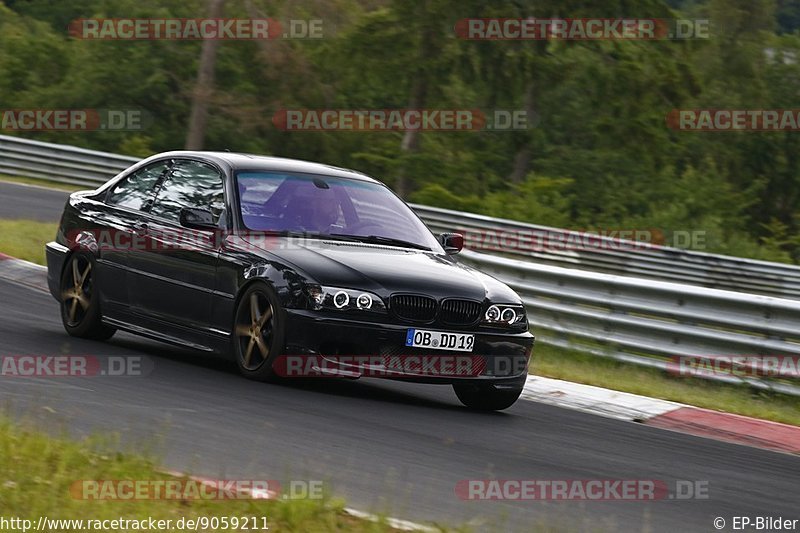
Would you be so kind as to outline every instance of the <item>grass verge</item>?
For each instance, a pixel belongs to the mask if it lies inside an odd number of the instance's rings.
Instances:
[[[256,517],[257,529],[252,526],[226,529],[230,531],[263,531],[263,516],[270,531],[330,531],[382,532],[396,531],[384,522],[373,522],[352,517],[344,512],[342,503],[330,499],[250,500],[167,499],[109,500],[82,499],[80,488],[74,488],[72,484],[86,480],[177,480],[161,471],[154,462],[142,456],[108,451],[118,446],[109,439],[91,438],[79,441],[53,437],[0,417],[0,453],[4,460],[0,462],[0,516],[32,520],[34,529],[40,517],[55,519],[110,520],[121,519],[140,520],[152,517],[156,520],[172,520],[169,531],[178,530],[176,521],[212,517]],[[70,531],[81,529],[74,524],[51,525],[47,530]],[[221,527],[197,527],[197,531],[222,531]]]
[[[700,407],[796,425],[800,425],[800,398],[787,395],[760,391],[746,387],[713,382],[701,379],[670,375],[658,370],[636,366],[557,347],[549,346],[540,343],[535,347],[532,373],[539,375],[623,391],[646,396],[679,402]]]
[[[800,398],[754,390],[745,387],[709,382],[705,380],[668,375],[657,370],[639,367],[538,343],[534,351],[533,373],[539,375],[592,385],[684,403],[691,405],[791,424],[800,425]],[[55,237],[57,225],[24,220],[0,220],[0,252],[40,264],[44,264],[44,244]]]
[[[45,244],[55,238],[59,224],[26,220],[8,220],[0,219],[0,252],[21,259],[39,264],[45,264]]]

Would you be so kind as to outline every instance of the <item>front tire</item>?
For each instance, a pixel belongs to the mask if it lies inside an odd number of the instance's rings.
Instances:
[[[93,256],[89,254],[79,252],[70,256],[63,270],[61,280],[61,302],[60,307],[63,326],[69,335],[76,337],[97,340],[107,340],[115,334],[116,329],[103,324],[99,301],[99,292],[96,288],[95,279],[96,262]]]
[[[497,411],[506,409],[513,405],[522,393],[523,387],[507,389],[498,389],[490,384],[468,383],[453,384],[453,388],[459,400],[467,407],[471,409],[483,411]]]
[[[250,286],[243,294],[239,301],[235,315],[232,339],[234,353],[239,370],[246,378],[262,381],[275,380],[276,374],[273,368],[273,363],[283,350],[284,335],[283,314],[279,302],[272,289],[264,283],[258,282]]]

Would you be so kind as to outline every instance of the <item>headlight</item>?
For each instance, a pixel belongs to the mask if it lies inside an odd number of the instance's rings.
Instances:
[[[380,297],[370,292],[350,289],[312,285],[308,287],[306,291],[310,299],[311,307],[315,310],[330,309],[340,311],[354,310],[359,311],[386,312],[385,306]]]
[[[525,322],[526,318],[524,308],[517,305],[510,305],[494,304],[487,309],[484,315],[483,323],[492,325],[507,326],[520,325]]]
[[[348,293],[343,290],[338,290],[333,296],[333,300],[334,306],[338,309],[342,309],[348,306],[350,302],[350,298]]]

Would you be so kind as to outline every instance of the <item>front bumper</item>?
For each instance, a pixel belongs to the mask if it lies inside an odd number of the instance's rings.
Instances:
[[[45,247],[46,255],[48,288],[52,296],[59,301],[61,300],[60,290],[61,278],[65,262],[70,250],[66,247],[56,242],[48,242]]]
[[[491,332],[450,329],[434,326],[418,326],[422,329],[475,334],[475,342],[473,352],[461,352],[405,347],[406,332],[414,325],[392,324],[360,321],[345,317],[333,317],[312,311],[288,309],[286,313],[285,354],[289,357],[312,357],[324,359],[324,374],[340,377],[377,377],[430,383],[486,382],[500,388],[522,386],[527,376],[534,338],[530,332]]]

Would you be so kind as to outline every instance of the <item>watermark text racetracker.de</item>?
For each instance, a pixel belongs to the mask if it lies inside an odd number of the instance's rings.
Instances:
[[[436,378],[469,378],[481,376],[509,377],[527,373],[529,360],[525,355],[497,355],[487,356],[472,354],[458,354],[444,353],[349,355],[279,355],[273,363],[273,369],[277,375],[286,378],[340,377],[344,373],[356,373],[361,377],[415,378],[419,377]],[[441,334],[444,342],[448,342],[457,347],[458,340],[456,334]],[[420,335],[428,333],[417,330]]]
[[[133,131],[144,130],[152,124],[152,116],[146,110],[133,108],[105,109],[81,109],[30,108],[26,109],[0,109],[0,130],[7,131]]]
[[[143,377],[152,373],[154,366],[153,360],[145,356],[105,356],[83,355],[0,355],[0,378],[28,377],[43,378],[90,377]]]
[[[709,377],[730,376],[742,378],[762,378],[767,377],[793,379],[800,378],[800,356],[780,355],[693,355],[689,356],[672,356],[667,365],[667,371],[675,375],[689,377]]]
[[[459,499],[474,501],[496,500],[529,501],[640,501],[710,499],[708,480],[678,480],[670,481],[655,479],[466,479],[458,481],[455,487],[455,494]]]
[[[461,19],[455,24],[454,31],[458,38],[468,40],[485,40],[489,41],[504,40],[627,40],[700,39],[709,39],[710,23],[708,19],[611,18],[529,18],[473,18]]]
[[[692,132],[727,132],[758,131],[762,132],[777,131],[800,131],[800,109],[712,109],[673,109],[666,116],[667,127],[674,130]]]
[[[491,110],[471,109],[280,109],[273,115],[272,122],[277,129],[284,131],[434,131],[442,132],[451,131],[457,132],[476,131],[514,131],[525,130],[535,127],[538,121],[536,114],[522,109],[495,109]]]
[[[323,480],[292,479],[285,482],[273,479],[221,479],[188,478],[184,479],[96,479],[76,480],[71,485],[69,491],[72,499],[94,501],[122,501],[175,500],[179,501],[200,500],[216,501],[229,500],[259,500],[270,499],[293,500],[319,500],[325,498],[325,486]]]
[[[566,230],[556,231],[545,228],[512,229],[457,228],[456,231],[464,236],[466,247],[475,250],[525,253],[564,250],[578,251],[601,250],[632,251],[652,250],[654,246],[667,246],[697,250],[705,249],[707,245],[707,232],[703,230],[679,230],[665,231],[655,228],[604,228],[585,230]]]
[[[171,18],[164,19],[150,18],[86,18],[73,20],[69,25],[68,32],[74,38],[88,40],[183,40],[191,41],[202,40],[258,40],[281,39],[319,39],[323,37],[323,19],[294,19],[282,22],[271,18],[199,18],[193,19]]]

